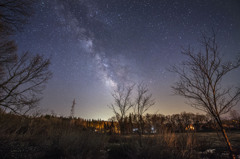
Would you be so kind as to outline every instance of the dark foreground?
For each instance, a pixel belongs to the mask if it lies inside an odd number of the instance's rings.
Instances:
[[[66,120],[55,118],[48,119],[44,118],[25,118],[9,115],[1,114],[0,121],[0,158],[14,158],[18,159],[33,158],[47,158],[52,159],[56,158],[89,159],[115,159],[126,158],[133,159],[137,158],[142,159],[155,159],[168,158],[181,159],[214,158],[219,159],[224,158],[228,158],[228,154],[220,133],[212,132],[197,132],[175,133],[164,131],[160,134],[156,134],[144,135],[141,140],[137,134],[125,135],[97,133],[91,130],[85,129],[82,127],[71,124],[71,120]],[[240,131],[228,132],[228,133],[236,155],[240,158]]]

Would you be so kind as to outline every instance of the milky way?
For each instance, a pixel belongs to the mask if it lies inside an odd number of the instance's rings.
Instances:
[[[177,113],[183,111],[194,111],[181,99],[171,95],[171,84],[176,81],[176,76],[168,72],[167,69],[170,65],[178,63],[185,58],[180,55],[181,47],[191,45],[197,49],[201,49],[197,43],[202,32],[210,32],[213,27],[217,34],[217,38],[223,55],[227,58],[231,59],[239,55],[240,51],[240,3],[236,0],[227,1],[207,0],[196,1],[181,0],[143,0],[139,1],[133,0],[42,0],[34,3],[34,13],[29,19],[28,24],[24,25],[24,30],[14,37],[18,45],[20,52],[25,51],[29,51],[32,53],[39,53],[51,58],[51,69],[53,73],[53,79],[50,80],[44,93],[40,107],[47,112],[53,110],[58,114],[65,115],[69,115],[70,111],[71,101],[75,98],[77,103],[76,108],[76,116],[87,118],[99,118],[106,119],[114,115],[107,106],[112,102],[111,92],[118,84],[130,84],[145,81],[148,85],[156,100],[156,105],[150,112],[157,112],[167,114]],[[239,71],[231,75],[231,82],[239,84]]]

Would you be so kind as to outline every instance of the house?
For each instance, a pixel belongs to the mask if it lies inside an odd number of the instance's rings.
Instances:
[[[187,131],[194,131],[195,129],[193,125],[191,124],[190,124],[184,129]]]

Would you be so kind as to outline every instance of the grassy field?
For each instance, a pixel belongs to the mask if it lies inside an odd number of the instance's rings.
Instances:
[[[133,159],[137,158],[142,159],[157,159],[166,158],[183,159],[187,158],[191,159],[206,158],[228,158],[225,145],[221,138],[221,134],[218,136],[216,132],[200,132],[177,133],[165,132],[158,134],[145,135],[141,138],[137,135],[110,135],[99,133],[86,129],[81,126],[71,124],[71,120],[56,118],[24,118],[8,114],[2,114],[0,117],[0,158],[14,158],[18,159],[33,158],[52,158],[92,159],[119,159],[124,158]],[[234,132],[228,132],[231,141],[236,154],[240,155],[240,134],[239,130]]]
[[[221,134],[217,134],[216,132],[196,132],[180,133],[176,133],[164,132],[166,133],[151,135],[144,135],[142,138],[142,147],[139,147],[139,137],[136,135],[129,135],[122,137],[120,141],[115,140],[115,142],[109,143],[110,150],[109,157],[112,158],[157,158],[191,158],[195,159],[200,158],[214,158],[219,159],[229,158],[225,144],[222,139]],[[233,146],[235,152],[240,158],[240,131],[236,131],[234,132],[229,132],[229,136]]]
[[[222,135],[220,131],[218,132],[202,132],[196,133],[196,136],[207,140],[210,141],[212,141],[212,147],[219,148],[225,148],[224,138],[223,140]],[[237,147],[239,151],[240,149],[240,131],[229,131],[227,132],[232,145],[236,150]]]

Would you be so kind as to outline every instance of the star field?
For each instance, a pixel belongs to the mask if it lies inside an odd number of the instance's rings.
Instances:
[[[223,55],[228,59],[234,58],[240,54],[240,3],[236,0],[225,1],[209,0],[196,0],[192,1],[184,0],[143,0],[139,1],[133,0],[42,0],[34,3],[34,13],[30,18],[23,31],[18,33],[15,37],[20,52],[29,51],[32,53],[39,53],[51,58],[51,69],[53,73],[53,78],[49,81],[42,100],[40,107],[47,111],[54,110],[57,114],[69,116],[71,103],[74,98],[76,99],[76,105],[75,116],[86,118],[98,118],[107,119],[114,115],[107,106],[112,102],[111,92],[117,85],[122,83],[129,84],[143,81],[149,84],[151,92],[156,100],[156,103],[150,112],[156,112],[166,114],[178,113],[184,111],[196,111],[184,103],[183,99],[171,95],[171,84],[176,81],[176,75],[168,72],[167,69],[170,65],[178,63],[184,59],[180,53],[181,48],[189,45],[193,46],[196,50],[200,49],[198,42],[202,32],[211,32],[212,27],[217,33],[217,39]],[[239,84],[240,72],[233,72],[227,82],[231,78],[230,82]]]

